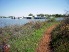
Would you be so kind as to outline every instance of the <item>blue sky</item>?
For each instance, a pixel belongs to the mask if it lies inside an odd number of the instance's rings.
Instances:
[[[65,10],[69,10],[69,5],[68,7],[69,3],[69,0],[0,0],[0,16],[26,16],[30,13],[34,14],[34,15],[42,13],[45,14],[64,14],[65,12]]]

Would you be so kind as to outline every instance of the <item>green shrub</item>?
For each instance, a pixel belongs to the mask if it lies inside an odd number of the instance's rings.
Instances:
[[[56,20],[54,17],[53,18],[49,18],[48,22],[55,22]]]
[[[51,47],[53,51],[54,52],[69,52],[69,22],[68,24],[69,18],[66,19],[61,23],[60,24],[57,28],[53,30],[52,34],[52,38],[51,45],[53,47]]]

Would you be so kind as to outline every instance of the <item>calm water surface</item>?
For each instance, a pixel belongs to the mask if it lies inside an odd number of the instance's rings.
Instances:
[[[22,25],[32,21],[45,21],[45,19],[17,19],[5,18],[0,18],[0,27],[2,27],[12,25]]]
[[[44,21],[48,19],[17,19],[5,18],[0,18],[0,27],[2,27],[12,25],[22,25],[32,21]],[[56,18],[56,20],[63,20],[63,18]]]

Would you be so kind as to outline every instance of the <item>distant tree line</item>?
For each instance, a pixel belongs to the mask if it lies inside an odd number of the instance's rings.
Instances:
[[[52,16],[57,17],[68,17],[69,15],[68,16],[64,14],[52,14]]]
[[[40,17],[51,17],[49,16],[56,17],[69,17],[69,13],[68,15],[64,14],[38,14],[35,16]],[[34,18],[34,15],[30,13],[28,16],[33,16]]]
[[[36,14],[37,17],[52,17],[50,16],[55,17],[69,17],[69,13],[67,14]],[[6,17],[4,16],[0,16],[0,18],[10,18],[15,16],[10,16]],[[30,16],[35,17],[35,15],[31,13],[27,16]]]

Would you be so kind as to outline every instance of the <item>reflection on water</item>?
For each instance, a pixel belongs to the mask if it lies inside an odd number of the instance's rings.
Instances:
[[[34,21],[45,21],[45,19],[36,19],[38,20],[34,19],[17,19],[5,18],[0,18],[0,27],[12,25],[22,25],[32,21],[36,22]]]
[[[5,18],[0,18],[0,27],[2,27],[12,25],[22,25],[32,21],[36,22],[34,21],[44,21],[48,19],[17,19]],[[63,20],[63,18],[56,18],[56,20]]]

